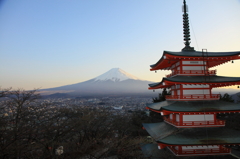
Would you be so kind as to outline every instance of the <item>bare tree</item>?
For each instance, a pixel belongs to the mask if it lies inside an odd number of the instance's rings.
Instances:
[[[11,88],[1,89],[1,86],[0,88],[0,98],[5,97],[7,97],[10,93]]]
[[[133,137],[132,122],[132,118],[120,115],[113,115],[110,111],[103,109],[96,110],[89,108],[70,107],[72,108],[59,108],[55,107],[50,103],[38,101],[39,95],[36,90],[28,91],[22,89],[14,90],[7,89],[9,90],[2,91],[2,97],[6,97],[0,104],[1,109],[8,114],[0,117],[0,158],[6,159],[15,158],[23,158],[36,159],[49,158],[53,159],[68,158],[85,158],[83,157],[98,159],[116,155],[123,158],[128,158],[136,155],[140,156],[141,152],[139,148],[139,144],[145,137],[138,136]],[[55,153],[60,151],[59,149],[61,147],[61,153]]]
[[[2,116],[1,121],[1,123],[6,123],[2,125],[1,124],[0,131],[1,129],[0,138],[0,149],[2,153],[0,155],[1,158],[13,158],[10,156],[20,157],[22,153],[26,150],[25,146],[27,143],[25,138],[28,133],[27,125],[28,121],[27,116],[29,116],[30,111],[29,110],[30,103],[39,98],[39,94],[36,93],[36,90],[30,91],[26,91],[22,89],[12,90],[8,89],[4,89],[1,93],[1,97],[6,97],[8,98],[2,101],[1,102],[1,107],[6,113],[7,111],[7,116]]]

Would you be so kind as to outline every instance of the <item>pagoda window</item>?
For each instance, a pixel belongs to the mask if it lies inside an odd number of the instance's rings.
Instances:
[[[201,114],[197,115],[196,114],[192,115],[183,115],[183,122],[188,121],[214,121],[214,114],[207,114],[199,115]]]
[[[200,94],[198,95],[203,94],[210,94],[210,90],[208,89],[195,89],[193,90],[183,90],[183,95],[188,95],[195,94],[193,95],[198,94]]]
[[[192,112],[192,114],[178,114],[175,113],[171,114],[167,115],[169,116],[164,116],[164,118],[165,122],[166,122],[173,125],[177,127],[204,127],[202,126],[214,127],[225,126],[225,122],[224,120],[220,120],[216,118],[216,114],[200,114],[194,113],[194,116]]]
[[[210,88],[209,85],[197,85],[199,84],[195,85],[188,85],[184,84],[183,87],[184,88]]]
[[[206,63],[207,62],[199,61],[182,61],[182,64],[185,65],[205,65]]]
[[[182,85],[183,89],[183,96],[187,98],[209,98],[211,94],[211,89],[209,85]],[[188,96],[191,95],[191,97]],[[208,96],[205,96],[206,95]]]
[[[203,146],[182,146],[182,150],[195,149],[219,149],[220,146],[218,145],[207,145],[209,146],[205,145],[201,145]]]
[[[180,120],[179,114],[176,114],[176,121],[179,122]]]
[[[177,94],[175,95],[180,95],[180,92],[182,91],[178,90],[177,89]]]
[[[221,153],[223,154],[230,153],[230,149],[228,148],[223,147],[220,145],[201,145],[197,146],[193,145],[194,146],[178,146],[170,147],[172,146],[167,147],[176,155],[183,156],[195,156],[196,154],[200,154],[199,155],[212,153],[213,154],[221,154]]]
[[[205,71],[207,69],[206,66],[187,66],[182,66],[182,69],[183,71],[188,70],[204,70],[204,67],[205,67]]]
[[[183,115],[183,126],[193,126],[208,125],[214,125],[215,123],[215,119],[214,114],[206,114],[204,115]]]
[[[170,113],[169,118],[172,119],[172,115],[174,114],[171,114]]]

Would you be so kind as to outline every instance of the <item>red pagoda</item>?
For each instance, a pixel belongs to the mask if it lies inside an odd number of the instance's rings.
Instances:
[[[159,113],[163,116],[164,122],[143,124],[143,126],[157,143],[159,151],[165,148],[169,149],[175,156],[189,156],[212,155],[224,155],[231,154],[231,146],[236,145],[240,145],[240,132],[225,127],[225,120],[218,119],[218,114],[235,113],[240,113],[240,105],[235,103],[225,102],[219,99],[221,94],[212,94],[212,88],[223,87],[235,85],[240,85],[240,77],[234,77],[216,76],[216,70],[211,70],[212,67],[234,60],[240,59],[240,51],[236,52],[207,52],[207,50],[195,51],[193,47],[190,47],[190,34],[186,2],[184,0],[183,11],[184,42],[185,46],[181,52],[176,52],[164,51],[162,56],[156,64],[150,66],[152,71],[161,70],[171,70],[172,73],[163,78],[161,82],[149,84],[149,89],[151,90],[168,88],[172,94],[165,96],[166,100],[161,102],[148,104],[146,109]],[[150,151],[151,148],[144,147]]]

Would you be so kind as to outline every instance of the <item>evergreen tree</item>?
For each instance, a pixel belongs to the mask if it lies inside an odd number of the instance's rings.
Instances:
[[[226,101],[229,102],[234,102],[234,101],[231,96],[227,93],[223,94],[225,95],[220,95],[220,100]]]

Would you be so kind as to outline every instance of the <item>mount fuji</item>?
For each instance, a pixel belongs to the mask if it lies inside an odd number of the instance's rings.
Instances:
[[[68,96],[70,95],[73,96],[104,96],[109,95],[107,96],[126,95],[150,95],[151,91],[148,90],[148,84],[153,82],[149,81],[143,80],[132,75],[126,72],[119,68],[114,68],[112,69],[111,69],[105,73],[87,81],[70,85],[61,86],[59,87],[40,90],[40,93],[45,94],[56,94],[63,93]]]

